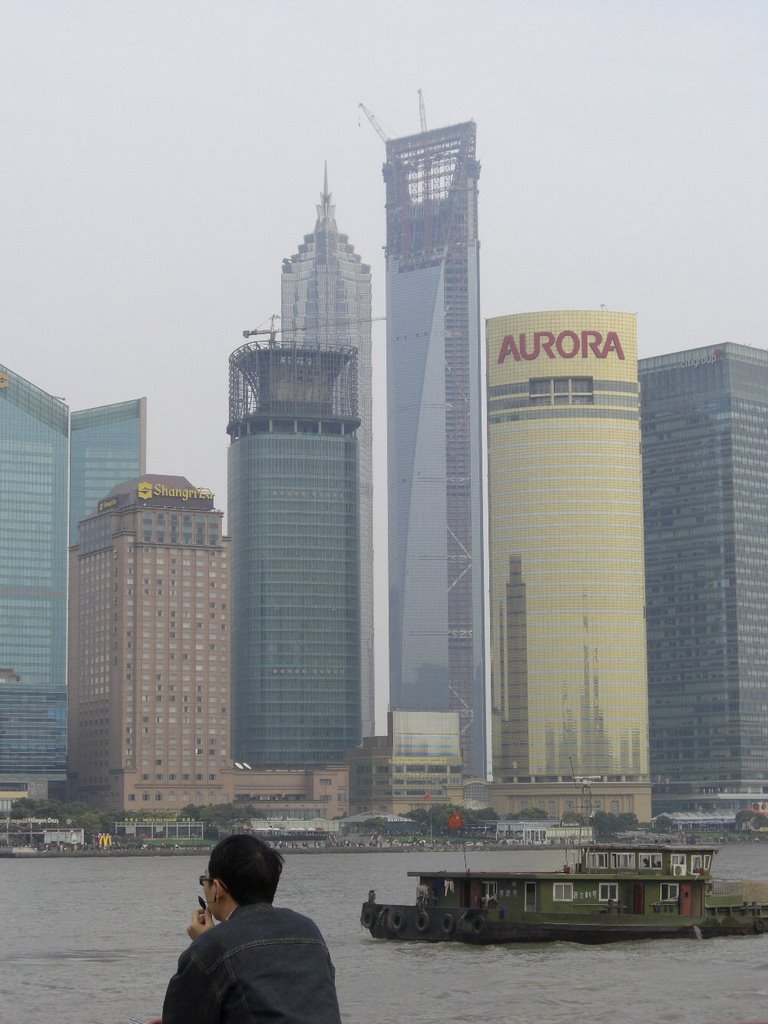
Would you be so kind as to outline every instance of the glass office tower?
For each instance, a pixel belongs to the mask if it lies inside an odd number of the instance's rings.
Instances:
[[[326,170],[314,233],[305,236],[296,254],[283,261],[281,284],[281,339],[306,348],[320,347],[353,346],[358,352],[358,406],[361,424],[357,432],[360,548],[361,697],[363,735],[374,735],[374,681],[372,408],[371,335],[371,271],[354,249],[347,236],[338,231]]]
[[[636,783],[639,807],[649,788],[642,489],[635,315],[605,311],[553,311],[493,318],[487,322],[491,649],[493,770],[496,781],[548,784],[588,775],[604,782]]]
[[[118,482],[130,479],[145,472],[146,458],[146,398],[71,412],[70,484],[70,513],[69,544],[76,544],[78,539],[78,523],[92,513],[105,493]]]
[[[77,516],[94,507],[98,498],[126,475],[144,471],[145,399],[71,414],[66,404],[0,365],[0,776],[20,780],[33,778],[64,781],[66,768],[67,548],[70,523],[76,534]]]
[[[766,698],[768,658],[768,351],[727,343],[641,360],[640,364],[645,505],[651,766],[655,810],[738,808],[766,799],[768,788],[768,702]]]
[[[479,244],[477,228],[477,185],[480,169],[475,153],[476,124],[470,122],[386,142],[384,173],[386,188],[387,387],[388,415],[390,702],[395,709],[458,711],[462,722],[462,753],[465,772],[485,776],[485,670],[484,666],[482,460],[481,425],[482,389],[479,302]]]
[[[356,348],[344,346],[312,348],[277,343],[270,341],[245,344],[230,356],[229,452],[228,456],[229,524],[232,546],[232,657],[233,757],[251,765],[307,765],[340,762],[346,750],[360,743],[360,645],[357,453]]]
[[[7,368],[0,365],[0,774],[43,775],[54,780],[64,780],[66,769],[66,637],[67,591],[68,408],[62,401],[42,391]]]

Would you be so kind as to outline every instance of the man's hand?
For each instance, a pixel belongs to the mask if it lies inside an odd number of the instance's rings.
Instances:
[[[207,907],[205,910],[197,909],[193,912],[190,922],[187,928],[187,935],[193,940],[197,938],[205,932],[214,926],[214,920],[209,909]],[[163,1024],[159,1017],[156,1022],[148,1022],[148,1024]]]

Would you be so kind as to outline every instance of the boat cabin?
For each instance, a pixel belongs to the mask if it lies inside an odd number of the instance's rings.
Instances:
[[[666,846],[632,847],[606,844],[588,846],[575,852],[575,859],[557,871],[504,872],[457,871],[409,872],[410,876],[418,878],[417,906],[424,910],[458,907],[484,909],[502,921],[508,916],[517,919],[526,914],[592,915],[596,913],[644,915],[651,914],[673,914],[683,916],[698,916],[704,913],[704,901],[715,849]]]

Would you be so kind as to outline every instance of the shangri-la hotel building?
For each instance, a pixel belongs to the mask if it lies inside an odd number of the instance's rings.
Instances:
[[[78,543],[70,550],[69,685],[69,783],[72,796],[98,808],[148,811],[179,810],[188,804],[211,804],[231,801],[225,771],[230,766],[229,541],[221,535],[223,513],[215,509],[212,492],[192,486],[184,477],[148,475],[115,486],[79,526]]]

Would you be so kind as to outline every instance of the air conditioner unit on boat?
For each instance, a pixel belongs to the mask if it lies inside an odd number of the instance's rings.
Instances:
[[[685,869],[684,865],[678,864],[673,865],[673,875],[678,876],[683,876],[685,873]]]

